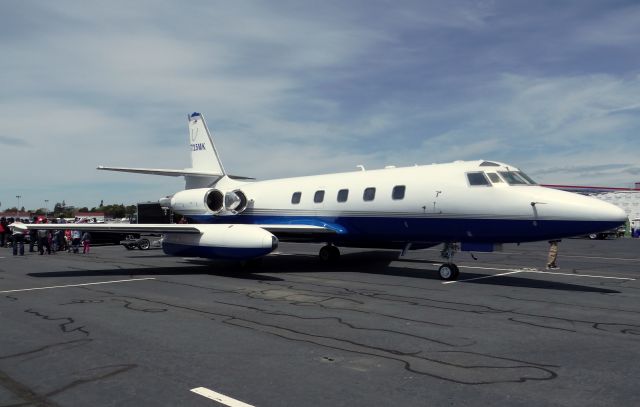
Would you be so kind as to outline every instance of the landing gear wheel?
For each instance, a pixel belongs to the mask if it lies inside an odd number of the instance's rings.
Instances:
[[[442,264],[438,270],[440,278],[443,280],[452,281],[457,280],[457,279],[459,275],[459,271],[458,267],[454,264],[450,263],[446,264]]]
[[[150,247],[150,241],[147,239],[142,239],[138,241],[138,246],[140,250],[148,250]]]
[[[335,262],[339,259],[340,255],[340,251],[339,250],[336,246],[330,245],[326,245],[321,248],[319,252],[319,257],[322,262]]]

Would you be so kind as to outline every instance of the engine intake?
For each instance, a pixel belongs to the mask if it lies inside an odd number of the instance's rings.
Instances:
[[[184,215],[193,215],[210,214],[223,216],[226,215],[235,215],[242,212],[247,208],[248,202],[246,195],[240,190],[235,190],[224,193],[223,191],[217,189],[201,188],[181,191],[170,197],[165,198],[161,201],[161,205],[168,206],[177,213]]]
[[[232,214],[242,213],[246,208],[248,202],[246,196],[243,192],[239,190],[234,190],[236,191],[227,192],[224,197],[224,205],[226,210]]]
[[[219,213],[223,209],[223,205],[225,201],[225,198],[221,191],[215,189],[211,189],[205,196],[205,201],[206,205],[209,209],[215,213]]]

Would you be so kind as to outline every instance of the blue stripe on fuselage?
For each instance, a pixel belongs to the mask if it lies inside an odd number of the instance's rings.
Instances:
[[[614,228],[620,225],[619,222],[567,220],[535,220],[502,219],[420,218],[385,217],[327,217],[239,215],[232,217],[219,217],[208,215],[199,215],[190,217],[198,223],[282,224],[304,224],[327,227],[336,230],[337,234],[318,237],[319,241],[345,242],[356,241],[381,242],[392,241],[433,241],[501,243],[548,240],[554,238],[575,236]]]

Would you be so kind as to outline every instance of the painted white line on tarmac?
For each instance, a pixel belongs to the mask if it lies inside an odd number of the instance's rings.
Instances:
[[[637,261],[640,259],[636,258],[615,258],[607,257],[591,256],[571,255],[564,255],[563,253],[562,257],[573,258],[597,259],[606,260],[627,261]]]
[[[532,270],[528,270],[523,272],[545,274],[560,275],[577,277],[600,278],[604,279],[608,279],[625,280],[634,281],[637,279],[631,278],[616,277],[606,276],[601,276],[581,274],[567,273],[550,272],[546,271]]]
[[[619,280],[634,281],[637,279],[631,278],[593,275],[570,273],[566,273],[543,271],[535,269],[523,268],[525,269],[509,269],[493,268],[473,266],[458,266],[461,268],[481,269],[488,270],[506,271],[508,272],[498,274],[473,278],[461,280],[446,281],[441,284],[450,284],[458,282],[463,282],[472,281],[520,273],[528,273],[545,274],[567,276],[578,277],[593,278],[610,279]]]
[[[494,275],[478,277],[469,279],[461,280],[455,280],[443,282],[442,284],[450,284],[459,282],[463,282],[472,281],[490,278],[519,273],[526,272],[523,270],[516,270],[510,272],[502,273]]]
[[[59,288],[76,287],[94,285],[107,284],[118,283],[139,281],[148,280],[155,280],[155,278],[138,278],[140,279],[135,279],[115,280],[109,281],[88,283],[67,285],[55,286],[41,287],[21,289],[9,290],[4,291],[0,291],[0,293],[8,293],[28,291],[51,289]]]
[[[190,391],[230,407],[254,407],[254,406],[232,398],[216,392],[204,387],[200,387],[189,390]]]

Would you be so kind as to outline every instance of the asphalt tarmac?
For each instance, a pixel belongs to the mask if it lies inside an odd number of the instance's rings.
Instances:
[[[258,267],[244,268],[234,263],[170,258],[159,250],[129,251],[117,246],[93,247],[90,254],[69,254],[12,256],[9,249],[0,248],[0,406],[471,406],[482,405],[537,406],[640,406],[640,238],[597,241],[571,239],[560,242],[559,270],[544,271],[548,243],[505,245],[503,253],[460,253],[454,258],[462,271],[458,282],[444,283],[437,276],[438,250],[416,251],[399,260],[396,252],[345,250],[337,265],[321,265],[315,256],[320,245],[284,244]]]

